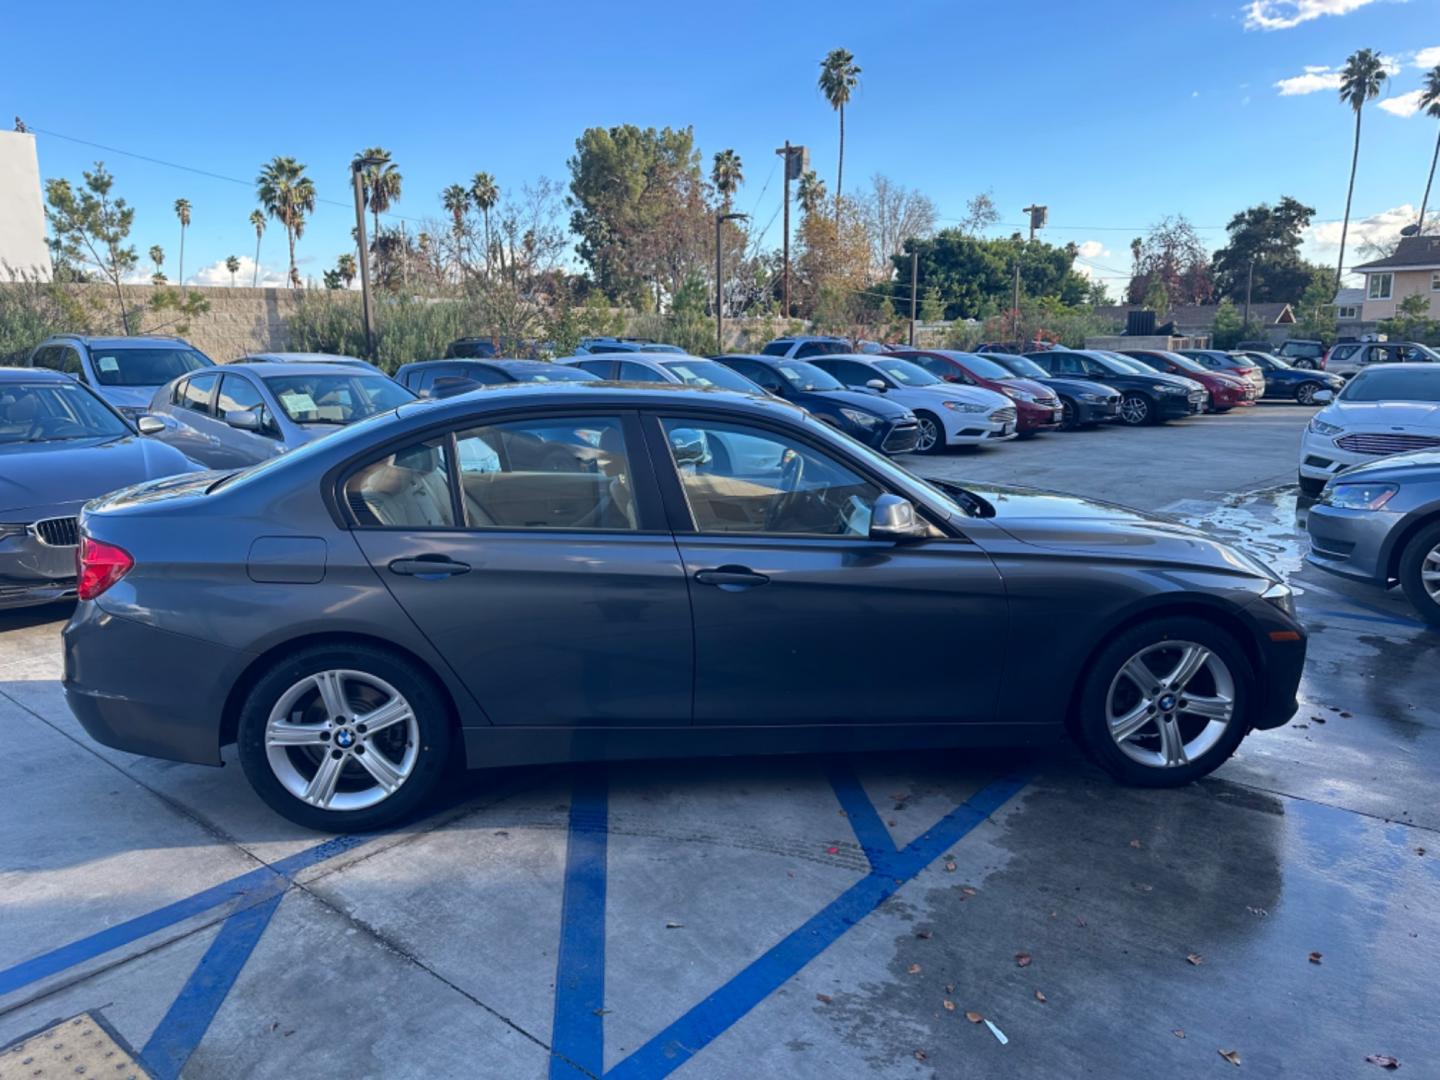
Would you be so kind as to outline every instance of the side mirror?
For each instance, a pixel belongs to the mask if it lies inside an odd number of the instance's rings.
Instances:
[[[929,535],[929,528],[918,516],[912,503],[903,497],[891,494],[882,494],[876,500],[871,511],[869,537],[874,540],[900,541],[921,539]]]
[[[707,464],[711,459],[707,438],[704,432],[697,429],[685,428],[677,428],[670,431],[669,439],[676,466],[697,465]]]
[[[156,435],[166,430],[167,426],[161,418],[153,415],[146,414],[140,416],[136,422],[138,431],[143,435],[151,436]]]
[[[1322,404],[1328,404],[1334,400],[1334,392],[1325,388],[1314,393],[1312,399],[1315,403]]]
[[[887,385],[882,379],[869,379],[865,384],[867,388],[883,393],[887,390]]]
[[[258,413],[248,410],[227,410],[223,416],[226,424],[238,430],[253,432],[258,432],[261,428],[261,418]]]

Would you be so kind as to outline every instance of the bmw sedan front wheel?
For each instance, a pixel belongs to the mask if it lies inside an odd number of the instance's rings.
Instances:
[[[444,773],[451,737],[447,710],[432,681],[407,660],[377,648],[357,645],[341,649],[323,646],[299,652],[270,669],[252,688],[241,710],[237,741],[242,768],[253,788],[270,807],[301,826],[326,831],[365,831],[386,827],[411,815],[430,798]]]
[[[1252,674],[1244,652],[1227,632],[1200,618],[1176,617],[1149,621],[1124,631],[1102,650],[1083,677],[1078,718],[1083,745],[1095,762],[1122,782],[1149,787],[1176,787],[1208,774],[1229,758],[1248,731]]]

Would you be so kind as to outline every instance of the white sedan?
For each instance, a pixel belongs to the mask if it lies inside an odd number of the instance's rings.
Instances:
[[[807,362],[822,369],[851,389],[874,391],[915,413],[919,429],[916,452],[936,454],[948,446],[971,445],[1011,440],[1017,437],[1017,411],[1013,401],[1000,393],[978,387],[963,386],[943,381],[909,360],[872,354],[843,354],[810,357]]]
[[[1390,455],[1417,450],[1440,448],[1440,366],[1404,363],[1369,366],[1353,377],[1332,401],[1329,390],[1316,393],[1316,402],[1330,402],[1309,421],[1302,439],[1298,481],[1303,493],[1318,496],[1329,479],[1345,469]]]

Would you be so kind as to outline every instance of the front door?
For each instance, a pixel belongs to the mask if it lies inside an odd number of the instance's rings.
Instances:
[[[688,589],[673,539],[666,528],[643,447],[637,455],[638,422],[632,415],[556,415],[461,427],[448,435],[393,451],[356,471],[346,483],[346,502],[358,525],[353,533],[377,574],[497,725],[577,726],[684,725],[690,722],[693,657]]]
[[[695,629],[695,723],[713,725],[753,725],[976,722],[993,719],[1001,674],[1007,614],[1001,577],[988,556],[963,538],[942,535],[907,543],[868,539],[870,511],[883,486],[841,456],[781,430],[669,415],[647,429],[677,530],[677,541],[689,582]]]

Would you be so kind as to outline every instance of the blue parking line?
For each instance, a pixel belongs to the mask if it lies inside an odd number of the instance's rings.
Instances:
[[[185,920],[223,906],[234,904],[237,910],[243,910],[265,902],[273,896],[275,889],[288,887],[295,874],[353,848],[370,837],[346,835],[332,838],[267,866],[263,866],[182,899],[42,954],[0,971],[0,997]]]
[[[830,762],[827,769],[830,782],[872,870],[880,871],[897,852],[893,838],[886,827],[848,762],[836,759]]]
[[[560,941],[557,960],[549,1077],[553,1080],[567,1080],[580,1075],[600,1076],[604,1065],[604,997],[608,795],[603,766],[592,766],[577,773],[572,792],[562,906]]]
[[[259,941],[284,896],[288,883],[287,879],[277,878],[270,898],[230,916],[226,921],[139,1055],[155,1080],[176,1080],[203,1037]]]
[[[953,810],[922,835],[883,863],[884,871],[875,869],[725,984],[604,1074],[606,1080],[650,1080],[666,1076],[687,1062],[800,971],[950,847],[1006,803],[1028,783],[1029,777],[1015,776],[993,782]],[[836,789],[853,822],[854,788]],[[857,828],[857,840],[867,843]]]

